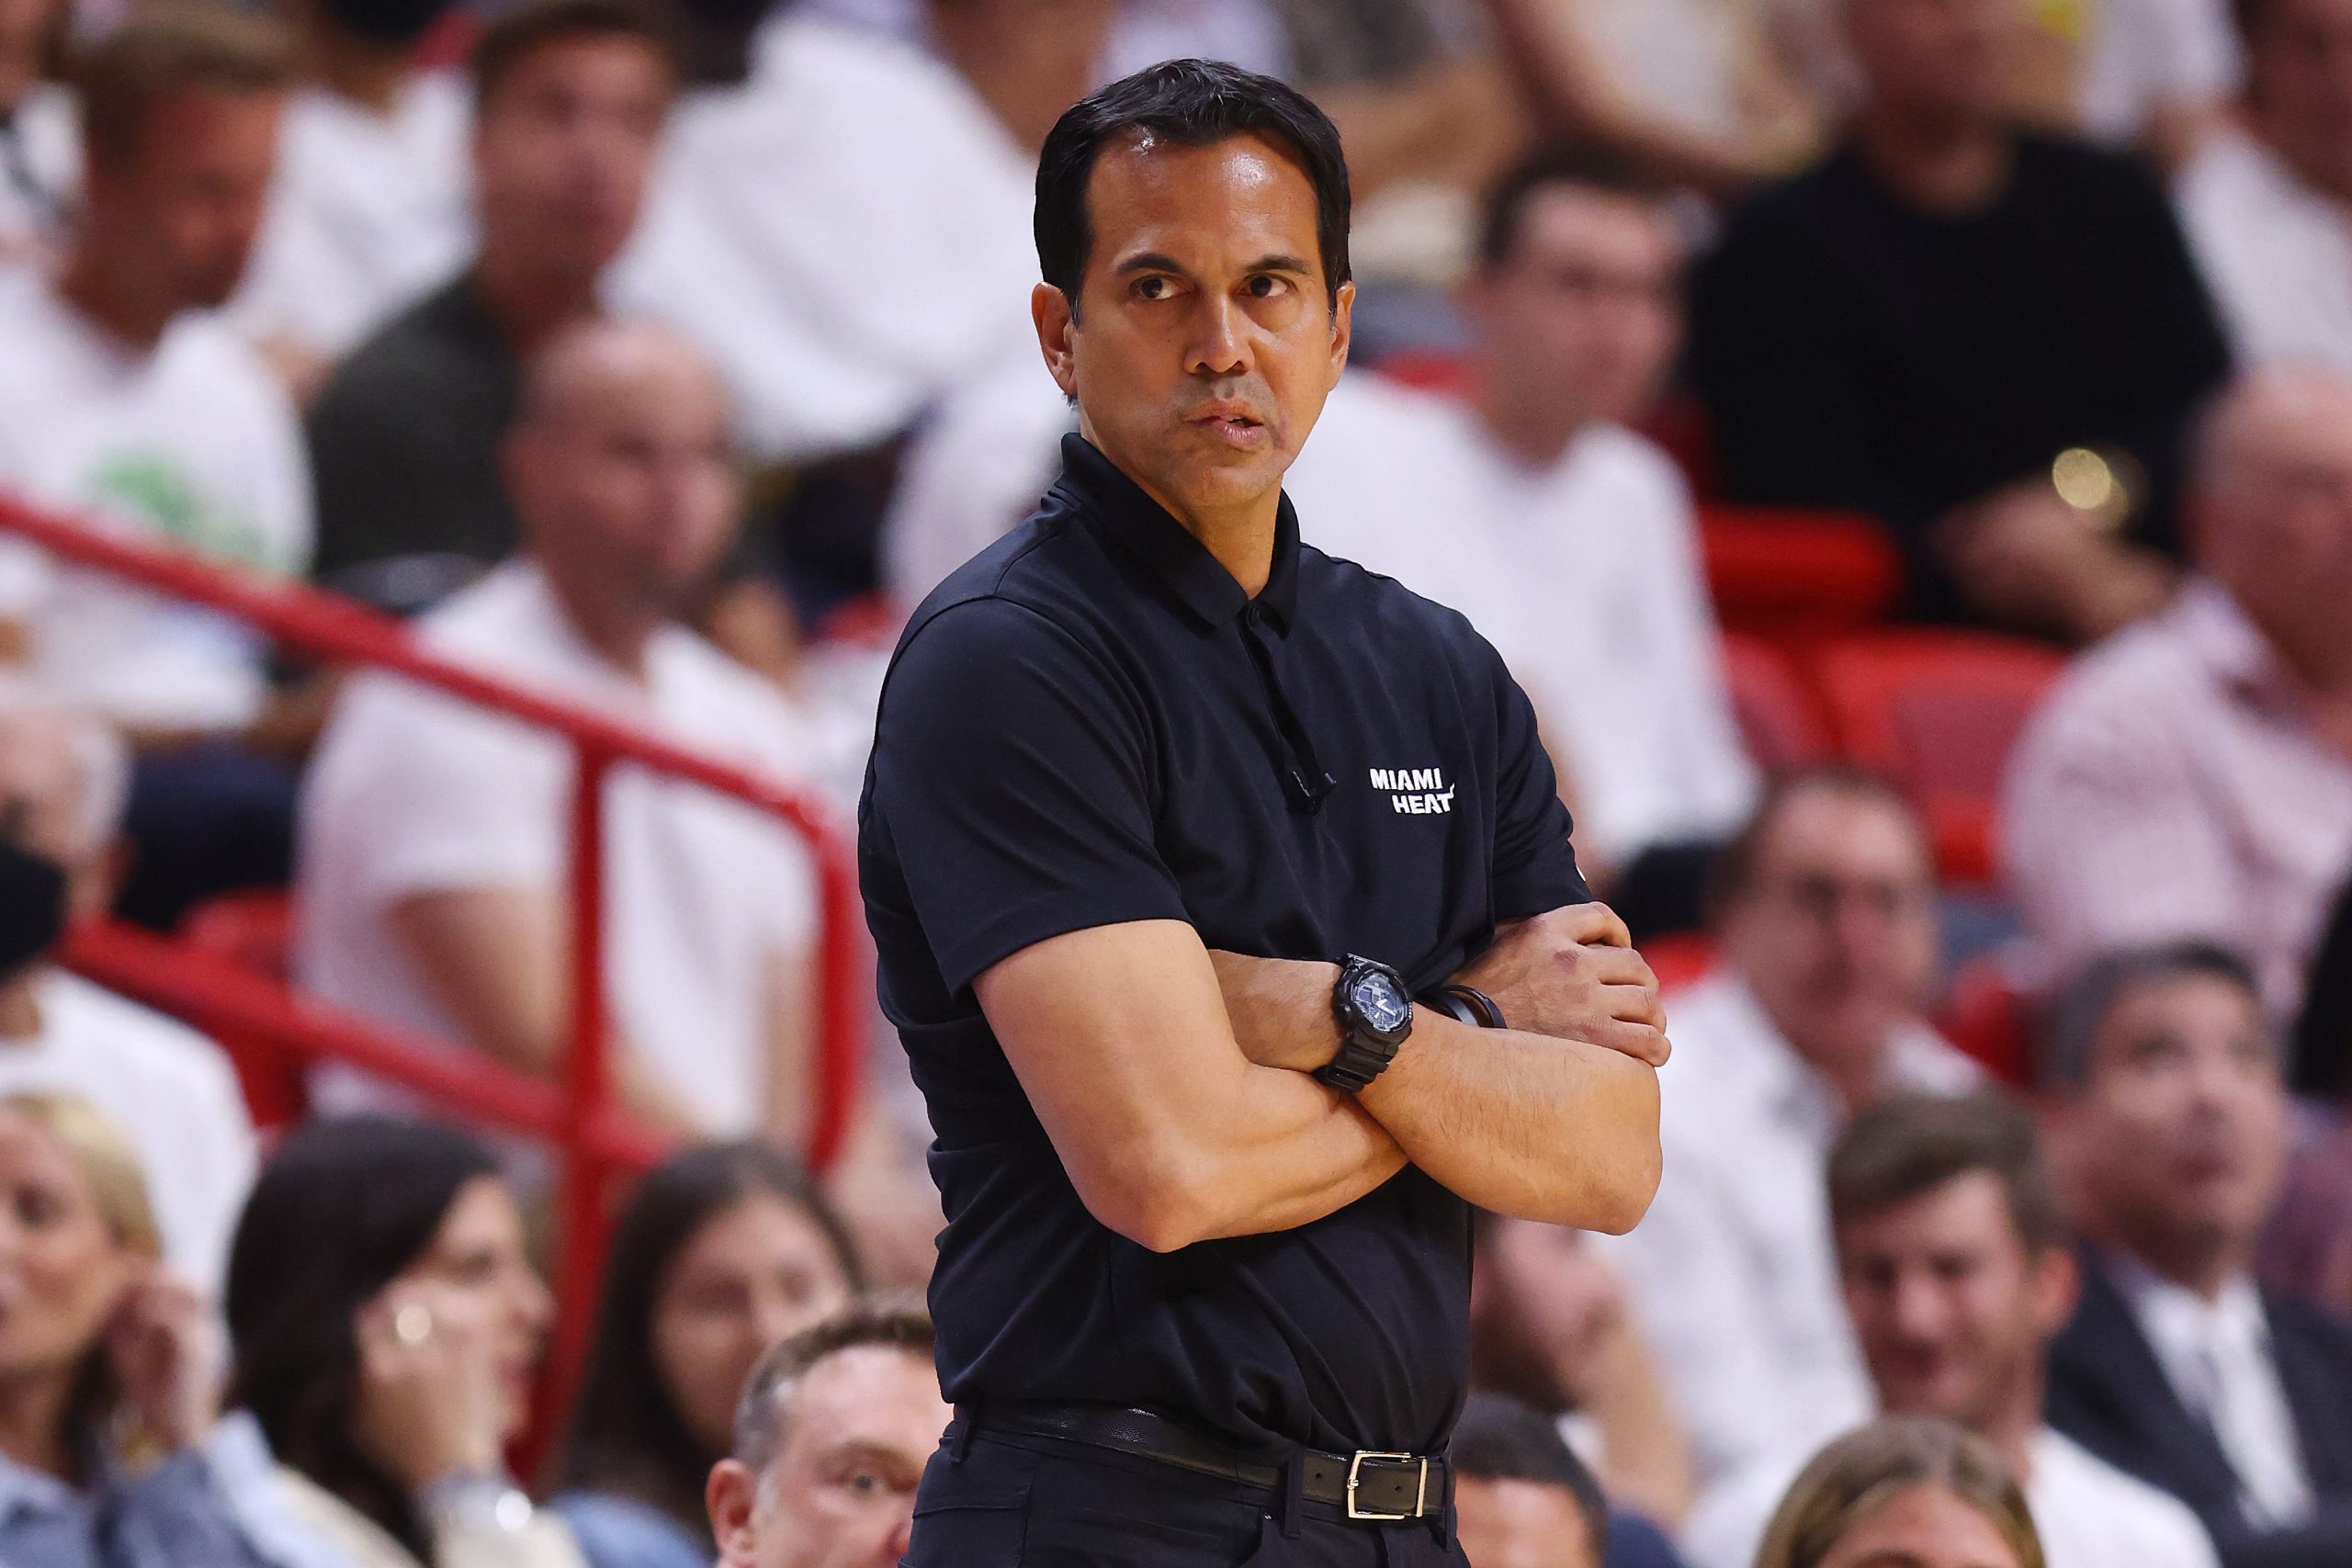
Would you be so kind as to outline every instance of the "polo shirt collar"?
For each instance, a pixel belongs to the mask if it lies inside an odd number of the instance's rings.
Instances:
[[[1086,515],[1105,534],[1152,571],[1185,608],[1206,624],[1220,625],[1238,619],[1252,602],[1236,580],[1196,536],[1082,435],[1072,433],[1062,437],[1063,474],[1055,487],[1083,504]],[[1268,582],[1255,601],[1277,631],[1286,634],[1296,615],[1299,532],[1294,506],[1286,494],[1280,497],[1274,548]]]

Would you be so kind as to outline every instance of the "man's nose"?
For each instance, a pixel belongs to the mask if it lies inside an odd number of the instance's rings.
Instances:
[[[1215,378],[1245,373],[1251,367],[1248,344],[1248,319],[1232,299],[1220,294],[1204,296],[1204,302],[1196,312],[1194,336],[1188,354],[1188,370],[1194,374]]]

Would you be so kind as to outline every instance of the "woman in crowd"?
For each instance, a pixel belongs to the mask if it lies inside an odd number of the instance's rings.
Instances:
[[[736,1402],[753,1364],[768,1348],[845,1305],[863,1282],[847,1231],[795,1164],[764,1145],[749,1142],[695,1148],[678,1156],[642,1179],[616,1226],[589,1363],[560,1463],[555,1510],[570,1524],[594,1568],[706,1568],[716,1554],[702,1500],[710,1468],[731,1450]]]
[[[1832,1442],[1814,1459],[1785,1495],[1759,1549],[1756,1568],[1859,1568],[1865,1564],[1901,1562],[1926,1568],[2045,1568],[2044,1557],[2021,1489],[1990,1445],[1945,1422],[1917,1417],[1876,1421]]]
[[[231,1250],[226,1304],[237,1366],[236,1401],[257,1416],[282,1465],[278,1483],[288,1511],[359,1568],[582,1568],[577,1547],[560,1520],[534,1509],[503,1470],[503,1452],[527,1420],[529,1393],[552,1306],[525,1255],[523,1221],[492,1156],[469,1136],[451,1129],[379,1116],[313,1122],[292,1132],[262,1171]]]
[[[0,1100],[0,1562],[46,1568],[164,1568],[186,1562],[214,1568],[276,1568],[315,1558],[284,1550],[293,1539],[273,1511],[270,1460],[249,1423],[218,1419],[227,1357],[220,1333],[199,1292],[161,1269],[159,1235],[138,1161],[124,1135],[83,1100],[28,1094]]]

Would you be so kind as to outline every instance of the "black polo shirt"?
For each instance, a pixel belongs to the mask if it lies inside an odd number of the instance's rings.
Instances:
[[[1417,991],[1444,979],[1490,941],[1497,923],[1587,898],[1530,704],[1467,620],[1382,577],[1304,545],[1285,498],[1270,581],[1254,602],[1182,525],[1077,435],[1064,444],[1064,471],[1036,514],[941,584],[911,617],[886,682],[861,812],[860,868],[886,1010],[899,1031],[937,1135],[929,1158],[947,1217],[931,1291],[944,1386],[950,1399],[1088,1401],[1151,1407],[1219,1430],[1241,1445],[1426,1450],[1448,1433],[1465,1390],[1470,1236],[1466,1204],[1413,1167],[1350,1206],[1299,1229],[1154,1253],[1103,1226],[1085,1210],[973,997],[974,977],[1020,949],[1069,931],[1154,918],[1190,921],[1209,947],[1274,958],[1331,960],[1354,952],[1395,964]]]

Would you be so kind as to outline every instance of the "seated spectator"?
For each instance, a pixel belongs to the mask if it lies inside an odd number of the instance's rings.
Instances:
[[[587,1370],[573,1404],[553,1508],[571,1528],[592,1568],[707,1568],[717,1551],[702,1501],[710,1469],[732,1451],[735,1405],[754,1364],[773,1347],[847,1306],[864,1284],[847,1232],[799,1168],[763,1144],[749,1142],[697,1147],[675,1156],[640,1180],[614,1230]]]
[[[1932,854],[1918,816],[1892,786],[1866,773],[1831,769],[1795,774],[1770,786],[1753,820],[1724,854],[1715,919],[1721,969],[1672,1001],[1676,1060],[1661,1112],[1666,1176],[1644,1224],[1611,1249],[1631,1286],[1636,1317],[1672,1382],[1707,1484],[1749,1464],[1800,1452],[1869,1416],[1871,1395],[1838,1292],[1821,1171],[1832,1143],[1848,1116],[1895,1090],[1957,1092],[1974,1087],[1980,1074],[1927,1023],[1939,942]]]
[[[1669,1527],[1678,1525],[1691,1504],[1694,1483],[1690,1446],[1672,1413],[1663,1379],[1643,1343],[1616,1274],[1582,1232],[1479,1212],[1474,1218],[1471,1356],[1473,1387],[1510,1395],[1566,1420],[1611,1499]]]
[[[309,81],[291,98],[262,236],[230,314],[239,329],[269,352],[302,401],[314,391],[326,368],[395,309],[457,266],[472,235],[465,152],[469,117],[466,87],[454,73],[416,67],[416,44],[449,7],[449,0],[311,0],[293,11]]]
[[[1652,404],[1679,342],[1680,242],[1661,190],[1607,157],[1565,150],[1538,153],[1509,172],[1492,192],[1480,229],[1477,267],[1461,292],[1470,333],[1467,400],[1459,405],[1373,387],[1369,396],[1338,399],[1285,482],[1310,540],[1463,611],[1503,651],[1541,716],[1576,807],[1579,861],[1615,884],[1605,894],[1640,935],[1697,923],[1699,849],[1730,836],[1752,807],[1757,783],[1731,713],[1699,552],[1690,490],[1667,455],[1625,426]]]
[[[15,0],[0,9],[0,267],[44,263],[62,242],[79,173],[75,114],[70,88],[42,76],[65,29],[68,0]]]
[[[2184,225],[2241,363],[2301,362],[2352,375],[2352,77],[2338,63],[2352,46],[2352,5],[2344,0],[2240,0],[2234,9],[2244,34],[2248,72],[2232,126],[2211,137],[2178,176],[2177,197]]]
[[[1915,1419],[1883,1420],[1848,1434],[1823,1449],[1782,1499],[1754,1568],[2044,1568],[2044,1556],[2025,1496],[1992,1446],[1943,1421]]]
[[[2255,961],[2275,1018],[2291,1017],[2326,909],[2352,859],[2352,383],[2331,373],[2280,370],[2255,373],[2214,413],[2199,447],[2195,502],[2197,576],[2166,613],[2082,659],[2025,729],[2010,761],[2002,811],[2005,868],[2048,975],[2068,975],[2097,953],[2142,943],[2197,936],[2227,942]]]
[[[236,1368],[234,1399],[257,1418],[278,1459],[277,1501],[297,1525],[355,1568],[585,1568],[568,1529],[551,1515],[536,1511],[506,1474],[503,1455],[528,1421],[531,1384],[553,1307],[525,1254],[523,1220],[489,1153],[466,1134],[431,1124],[370,1117],[313,1121],[290,1133],[266,1165],[235,1236],[226,1299]]]
[[[1828,1163],[1827,1184],[1845,1300],[1884,1415],[1947,1419],[1993,1445],[2023,1486],[2051,1568],[2212,1568],[2214,1552],[2201,1525],[2179,1502],[2099,1460],[2042,1423],[2045,1348],[2073,1310],[2078,1283],[2070,1235],[2030,1119],[1990,1093],[1961,1098],[1900,1097],[1860,1112],[1841,1135]],[[1683,1542],[1696,1568],[1747,1568],[1798,1459],[1792,1456],[1727,1482],[1701,1504]]]
[[[1655,1530],[1637,1520],[1611,1514],[1600,1484],[1547,1417],[1521,1402],[1496,1393],[1473,1393],[1455,1426],[1449,1450],[1453,1473],[1456,1537],[1467,1560],[1484,1568],[1677,1568],[1679,1561]]]
[[[712,1531],[720,1544],[719,1568],[893,1568],[908,1550],[917,1483],[951,1414],[938,1389],[931,1320],[920,1309],[860,1306],[820,1323],[772,1348],[752,1371],[739,1405],[732,1454],[710,1472],[707,1499]]]
[[[49,709],[0,687],[0,822],[8,825],[0,851],[0,1093],[54,1092],[85,1097],[128,1134],[146,1174],[166,1257],[174,1269],[210,1295],[218,1292],[230,1237],[255,1166],[254,1135],[238,1078],[218,1046],[174,1020],[151,1011],[55,965],[49,955],[68,921],[102,911],[111,890],[110,864],[126,779],[127,759],[119,739],[99,721]]]
[[[752,37],[749,78],[693,94],[680,106],[662,154],[643,224],[622,260],[611,293],[616,305],[678,326],[719,365],[735,404],[737,431],[755,461],[773,465],[873,446],[899,432],[945,389],[1012,356],[1035,357],[1026,302],[1038,270],[1031,236],[1034,164],[962,75],[910,47],[794,8],[778,7]],[[743,17],[758,14],[732,0],[703,8]]]
[[[564,326],[596,316],[599,282],[633,228],[673,87],[673,68],[656,20],[628,0],[538,0],[504,12],[490,24],[474,54],[473,177],[479,192],[481,243],[469,265],[378,329],[335,368],[308,413],[307,432],[318,507],[317,571],[333,579],[368,564],[436,553],[492,565],[514,549],[519,533],[497,456],[521,400],[525,363]]]
[[[2289,1138],[2289,1109],[2277,1044],[2247,968],[2221,950],[2192,945],[2121,954],[2096,964],[2058,1006],[2043,1066],[2058,1099],[2075,1200],[2086,1235],[2082,1302],[2052,1348],[2049,1420],[2101,1457],[2181,1498],[2205,1520],[2229,1568],[2317,1568],[2352,1561],[2352,1324],[2299,1299],[2259,1289],[2252,1275],[2257,1242],[2277,1201]]]
[[[290,60],[281,37],[263,21],[223,6],[152,5],[88,51],[79,74],[86,184],[71,248],[55,284],[28,271],[0,280],[0,491],[250,569],[297,573],[308,559],[312,526],[297,425],[282,388],[266,365],[209,310],[228,299],[244,268],[271,170]],[[164,924],[201,891],[285,875],[292,779],[277,762],[218,742],[266,736],[267,685],[261,642],[239,623],[46,558],[12,541],[0,555],[0,635],[51,695],[99,709],[141,746],[128,826],[141,851],[126,897],[143,918]]]
[[[316,1559],[295,1551],[271,1492],[271,1460],[248,1420],[219,1416],[227,1359],[204,1294],[159,1267],[161,1246],[139,1161],[124,1136],[84,1100],[14,1095],[0,1100],[0,1561],[33,1568],[310,1568]]]
[[[793,713],[771,686],[673,622],[674,614],[700,592],[736,525],[724,396],[695,352],[658,328],[597,321],[567,330],[537,362],[507,456],[507,476],[524,526],[525,552],[418,623],[424,645],[442,654],[783,778],[792,776],[798,739]],[[296,969],[319,995],[532,1074],[552,1076],[568,1040],[566,830],[574,761],[567,740],[390,676],[360,676],[345,690],[304,786]],[[807,853],[788,828],[739,802],[625,770],[609,786],[606,830],[610,926],[606,975],[619,1046],[616,1079],[640,1114],[672,1130],[730,1136],[763,1131],[797,1143],[806,1079],[807,960],[816,920]],[[356,1087],[341,1078],[321,1085],[330,1100]]]
[[[2022,8],[2010,0],[1838,0],[1865,88],[1846,137],[1823,163],[1767,192],[1733,219],[1694,282],[1694,363],[1731,500],[1856,510],[1882,519],[1910,563],[1913,611],[2087,640],[2154,610],[2166,595],[2182,449],[2191,410],[2224,376],[2227,352],[2172,213],[2154,177],[2127,157],[2014,128],[2007,70]]]

